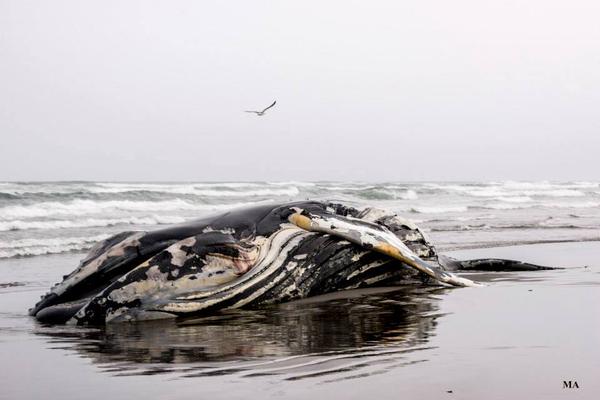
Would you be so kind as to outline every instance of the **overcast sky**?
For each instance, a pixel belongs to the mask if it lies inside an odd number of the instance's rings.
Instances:
[[[592,0],[467,1],[463,0],[341,1],[52,1],[0,0],[0,180],[365,180],[370,181],[540,179],[600,179],[600,2]],[[264,107],[275,100],[278,105],[264,118],[242,112]]]

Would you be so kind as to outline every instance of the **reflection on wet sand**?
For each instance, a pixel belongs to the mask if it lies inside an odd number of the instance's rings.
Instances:
[[[163,321],[132,324],[116,324],[101,328],[61,327],[38,326],[35,333],[46,338],[51,347],[74,351],[80,356],[89,358],[103,371],[117,375],[148,375],[171,372],[183,377],[195,377],[233,374],[246,377],[270,375],[280,375],[284,380],[333,374],[336,379],[346,379],[353,377],[338,374],[360,372],[358,376],[384,372],[388,368],[420,361],[406,356],[425,347],[439,317],[436,297],[448,289],[423,287],[416,288],[371,289],[344,292],[258,310],[237,310],[203,318],[175,323]]]

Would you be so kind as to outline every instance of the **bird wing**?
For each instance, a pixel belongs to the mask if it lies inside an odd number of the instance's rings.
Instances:
[[[245,111],[243,112],[252,113],[257,113],[257,114],[261,112],[258,111]]]
[[[267,107],[263,110],[262,111],[263,113],[267,110],[273,107],[276,103],[276,101],[274,101],[271,105]]]

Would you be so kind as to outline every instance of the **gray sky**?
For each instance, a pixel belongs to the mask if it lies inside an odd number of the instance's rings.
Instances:
[[[52,1],[0,0],[0,180],[365,180],[370,181],[395,180],[600,179],[600,2],[591,0],[467,1],[182,1]],[[261,118],[241,111],[264,107],[276,99],[278,103],[271,113]]]

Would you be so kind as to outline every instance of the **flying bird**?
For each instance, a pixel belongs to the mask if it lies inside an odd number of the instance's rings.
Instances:
[[[250,113],[254,113],[258,116],[263,116],[267,110],[275,106],[276,102],[275,100],[272,104],[261,111],[246,111],[244,112]]]

